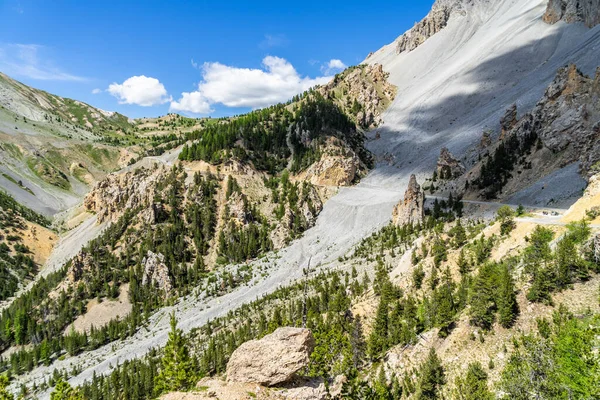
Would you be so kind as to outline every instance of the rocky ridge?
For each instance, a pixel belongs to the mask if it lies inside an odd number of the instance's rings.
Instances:
[[[384,71],[381,64],[361,65],[350,68],[335,76],[333,80],[319,88],[321,94],[335,101],[348,114],[352,116],[360,127],[367,128],[375,127],[382,123],[381,114],[394,99],[396,94],[396,87],[387,81],[389,73]]]
[[[419,22],[416,23],[414,27],[396,39],[396,53],[399,54],[405,52],[409,52],[415,49],[431,37],[443,29],[447,24],[452,12],[459,12],[464,14],[464,10],[461,1],[453,0],[437,0],[433,5],[431,10],[427,16]]]
[[[521,118],[509,134],[515,135],[519,138],[524,138],[531,134],[535,133],[545,147],[552,151],[555,156],[561,158],[563,165],[577,161],[581,162],[581,171],[588,176],[597,168],[597,164],[600,159],[600,100],[600,67],[596,72],[595,78],[587,77],[580,72],[574,64],[559,70],[556,77],[534,109]]]
[[[590,28],[600,24],[600,0],[588,0],[584,1],[576,0],[549,0],[545,14],[543,16],[543,20],[547,23],[554,24],[560,21],[564,21],[567,23],[575,23],[579,22],[583,23]]]
[[[146,168],[139,168],[133,171],[128,171],[124,173],[109,174],[106,178],[97,183],[84,199],[83,204],[86,210],[96,213],[98,222],[110,221],[114,222],[127,209],[132,209],[142,206],[147,206],[152,202],[155,187],[158,179],[166,173],[165,168],[159,168],[154,171]],[[148,211],[149,218],[153,216],[153,211]]]

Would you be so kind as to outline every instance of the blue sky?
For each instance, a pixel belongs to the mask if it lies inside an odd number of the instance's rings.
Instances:
[[[405,0],[369,2],[363,1],[222,1],[218,2],[198,1],[50,1],[0,0],[0,12],[3,22],[0,26],[0,70],[29,85],[63,96],[83,101],[106,110],[115,110],[131,117],[158,116],[174,111],[193,116],[219,116],[235,114],[283,100],[309,86],[322,82],[345,66],[357,64],[369,53],[392,41],[428,13],[433,1]]]

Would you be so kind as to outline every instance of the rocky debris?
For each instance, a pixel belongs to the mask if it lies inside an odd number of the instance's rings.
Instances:
[[[83,278],[85,272],[90,271],[93,267],[93,259],[91,255],[81,250],[72,260],[70,265],[67,271],[67,280],[71,283],[77,282]]]
[[[590,28],[600,24],[600,0],[588,0],[584,1],[576,0],[549,0],[548,2],[546,11],[543,17],[544,22],[550,24],[554,24],[562,20],[568,23],[574,23],[581,22]]]
[[[143,168],[139,168],[134,171],[130,171],[120,174],[110,174],[104,179],[98,182],[95,186],[84,199],[83,204],[87,210],[96,213],[98,224],[107,221],[116,221],[125,209],[130,209],[149,204],[153,201],[154,189],[156,186],[157,178],[151,170]]]
[[[579,160],[583,172],[589,177],[594,173],[593,168],[600,160],[600,67],[597,71],[595,79],[583,75],[574,64],[559,70],[555,79],[547,89],[544,95],[531,112],[523,116],[509,133],[522,140],[533,135],[540,139],[543,146],[550,150],[561,159],[561,165],[566,165]]]
[[[290,381],[297,372],[308,365],[310,355],[314,347],[314,340],[310,330],[301,328],[282,327],[259,340],[252,340],[244,343],[233,352],[227,365],[227,381],[234,382],[256,383],[267,386],[271,386]]]
[[[384,71],[381,64],[375,64],[373,65],[361,65],[356,67],[352,67],[337,76],[331,81],[319,89],[321,93],[324,97],[331,97],[337,100],[338,104],[350,114],[355,116],[358,125],[365,128],[378,126],[382,122],[381,118],[381,114],[386,107],[395,98],[396,92],[396,87],[387,81],[389,74]],[[360,110],[354,110],[354,104],[355,100],[360,106]],[[339,94],[333,95],[341,91],[342,98],[338,98]],[[348,110],[348,103],[352,108]]]
[[[171,278],[170,277],[168,268],[164,262],[164,255],[155,253],[148,251],[147,256],[142,261],[144,268],[144,272],[142,280],[142,285],[145,286],[151,284],[155,285],[160,290],[167,294],[171,292],[172,288]]]
[[[482,134],[481,140],[480,141],[478,147],[479,150],[483,150],[491,146],[492,142],[491,132],[489,131],[484,131]]]
[[[397,54],[412,51],[438,32],[445,28],[452,13],[457,12],[464,14],[464,10],[461,0],[437,0],[432,7],[428,15],[400,37],[396,39],[396,50]]]
[[[410,178],[408,186],[403,199],[394,207],[392,218],[395,225],[400,226],[406,224],[418,224],[422,222],[424,218],[424,194],[420,186],[417,182],[415,175],[413,174]]]
[[[461,175],[465,172],[465,167],[459,160],[454,157],[446,147],[443,147],[441,150],[440,155],[437,162],[437,174],[440,179],[447,180],[455,179]]]
[[[514,128],[518,121],[517,118],[517,106],[518,105],[514,104],[508,108],[503,116],[500,121],[501,128],[501,132],[500,139],[504,138],[507,133]]]

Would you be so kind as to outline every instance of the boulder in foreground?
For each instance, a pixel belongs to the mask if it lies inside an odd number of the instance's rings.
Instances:
[[[307,366],[309,362],[309,357],[314,347],[314,340],[310,330],[301,328],[283,327],[276,330],[271,334],[259,340],[252,340],[244,343],[234,351],[227,365],[227,380],[231,382],[241,382],[256,383],[267,386],[271,386],[286,382],[292,379],[298,371]]]

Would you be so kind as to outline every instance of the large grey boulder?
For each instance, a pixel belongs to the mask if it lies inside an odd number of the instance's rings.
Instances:
[[[292,379],[298,371],[307,366],[309,362],[309,357],[314,347],[314,341],[311,331],[307,329],[288,327],[283,327],[259,340],[252,340],[244,343],[234,351],[227,365],[227,380],[231,382],[239,382],[256,383],[267,386],[271,386],[286,382]]]

